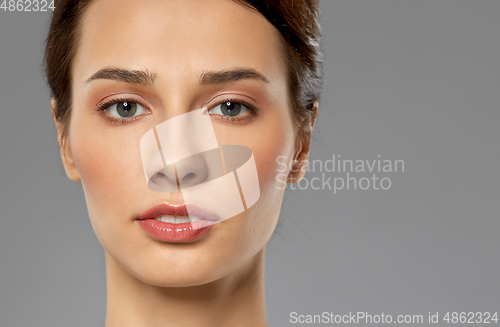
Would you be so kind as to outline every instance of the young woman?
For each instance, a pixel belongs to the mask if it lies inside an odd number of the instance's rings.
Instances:
[[[92,226],[105,251],[108,295],[106,326],[266,326],[263,279],[265,246],[276,226],[284,192],[280,177],[284,157],[289,164],[284,179],[296,183],[303,175],[302,167],[308,156],[310,138],[318,108],[321,85],[320,29],[318,23],[318,2],[311,0],[238,1],[234,0],[62,0],[56,3],[46,47],[46,71],[53,98],[51,105],[58,132],[62,159],[68,178],[82,183]],[[158,236],[143,226],[145,221],[160,221],[167,215],[165,224],[186,223],[186,203],[181,192],[155,192],[145,182],[140,140],[151,129],[166,121],[206,107],[219,144],[236,144],[251,148],[258,174],[259,197],[255,204],[233,217],[193,232],[171,231],[169,235]],[[228,196],[221,191],[217,196]]]

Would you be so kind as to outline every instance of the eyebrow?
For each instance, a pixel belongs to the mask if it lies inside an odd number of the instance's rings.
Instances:
[[[120,81],[129,83],[133,84],[150,85],[154,84],[155,79],[156,75],[151,73],[146,70],[129,70],[118,68],[105,68],[96,72],[85,81],[88,83],[94,80],[100,79],[104,79]]]
[[[265,76],[253,69],[243,68],[237,68],[237,69],[217,71],[206,71],[202,72],[199,80],[201,84],[218,84],[245,79],[258,79],[268,83],[269,81]]]
[[[86,82],[88,83],[94,80],[101,79],[115,80],[133,84],[150,85],[154,84],[156,75],[146,70],[129,70],[118,68],[105,68],[96,72],[89,77]],[[270,81],[262,74],[253,69],[243,68],[237,68],[237,69],[217,71],[203,71],[199,80],[201,84],[219,84],[246,79],[258,79],[267,83]]]

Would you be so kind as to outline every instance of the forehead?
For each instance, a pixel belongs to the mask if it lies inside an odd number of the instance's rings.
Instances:
[[[97,70],[107,66],[122,66],[130,68],[154,70],[161,77],[181,78],[207,70],[222,70],[231,67],[246,67],[255,69],[270,76],[277,73],[283,73],[285,68],[278,31],[259,13],[237,2],[229,0],[95,0],[87,10],[82,20],[80,37],[77,48],[74,77],[84,79]]]

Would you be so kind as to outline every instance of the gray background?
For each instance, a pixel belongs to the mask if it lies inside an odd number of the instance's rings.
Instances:
[[[500,68],[500,1],[421,0],[417,1],[353,0],[336,1],[322,0],[322,21],[324,33],[325,67],[324,93],[312,151],[312,159],[330,159],[333,153],[347,159],[403,159],[406,172],[389,174],[393,185],[388,191],[372,191],[287,190],[280,225],[268,246],[266,261],[266,302],[271,326],[289,326],[289,313],[320,314],[325,311],[343,314],[360,311],[376,314],[422,314],[427,318],[428,311],[500,311],[499,214]],[[91,228],[81,185],[67,180],[59,157],[55,131],[49,107],[49,92],[41,73],[42,49],[50,13],[0,12],[0,210],[0,326],[103,326],[105,317],[105,270],[102,249]],[[308,179],[322,175],[316,172],[306,174]]]

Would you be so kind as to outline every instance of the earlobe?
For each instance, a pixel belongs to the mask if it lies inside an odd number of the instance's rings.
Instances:
[[[51,100],[51,108],[54,120],[55,125],[57,130],[58,141],[60,148],[60,154],[63,165],[67,176],[70,180],[77,181],[81,181],[79,173],[74,162],[70,144],[69,136],[63,133],[64,129],[64,125],[59,122],[56,113],[57,103],[54,97]]]
[[[304,177],[305,173],[305,166],[307,164],[310,148],[311,137],[314,126],[316,119],[319,107],[319,102],[315,99],[309,110],[313,111],[307,127],[307,132],[303,135],[297,135],[296,143],[296,147],[292,166],[287,180],[291,183],[297,183]]]
[[[304,167],[307,163],[308,157],[308,148],[305,152],[304,140],[298,139],[297,141],[297,145],[293,159],[288,178],[288,183],[297,183],[303,178],[305,174]]]
[[[66,137],[62,144],[60,154],[61,152],[61,157],[66,174],[69,179],[73,181],[81,181],[80,175],[74,162],[69,139],[70,138]]]

